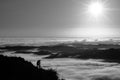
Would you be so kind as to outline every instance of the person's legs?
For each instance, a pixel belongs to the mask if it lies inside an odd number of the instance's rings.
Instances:
[[[41,68],[41,65],[39,63],[39,68]]]
[[[39,68],[39,65],[37,65],[37,68]]]

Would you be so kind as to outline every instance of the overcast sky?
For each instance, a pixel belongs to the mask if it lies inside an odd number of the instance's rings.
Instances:
[[[89,4],[90,0],[0,0],[0,36],[5,36],[9,37],[14,36],[21,37],[21,36],[25,37],[29,36],[30,37],[52,36],[57,37],[85,37],[83,36],[79,32],[83,31],[82,30],[81,28],[92,26],[96,23],[92,23],[87,20],[87,14],[85,14],[85,9],[86,11],[84,4]],[[106,15],[107,19],[105,21],[104,17],[102,21],[100,24],[100,26],[106,27],[107,29],[111,29],[111,33],[113,33],[112,37],[115,36],[120,36],[119,31],[120,33],[120,0],[107,0],[106,7],[112,10],[108,11],[106,11]]]

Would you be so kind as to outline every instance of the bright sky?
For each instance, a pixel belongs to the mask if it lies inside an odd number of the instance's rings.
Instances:
[[[102,0],[102,7],[101,4],[96,6],[96,4],[92,3],[96,1],[97,0],[0,0],[0,36],[6,37],[5,36],[9,37],[13,36],[20,37],[45,37],[49,36],[58,37],[119,37],[120,35],[120,4],[120,0]],[[96,7],[98,8],[93,8]],[[94,11],[95,9],[95,13]],[[96,11],[97,9],[97,13]]]

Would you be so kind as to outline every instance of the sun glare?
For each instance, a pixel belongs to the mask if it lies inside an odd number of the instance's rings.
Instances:
[[[106,34],[108,34],[108,30],[107,30],[103,28],[97,27],[93,27],[95,28],[88,28],[86,31],[86,35],[89,37],[105,37]]]
[[[90,27],[88,28],[83,29],[83,32],[80,34],[83,34],[85,37],[98,38],[110,36],[111,32],[110,34],[110,29],[102,27]]]
[[[91,2],[88,6],[88,10],[89,14],[95,17],[98,17],[103,15],[104,13],[104,6],[102,2],[96,1],[95,2]]]
[[[78,28],[74,29],[71,30],[71,34],[78,36],[93,38],[97,38],[108,37],[113,36],[113,30],[106,25],[104,25],[108,22],[106,21],[109,20],[109,11],[111,11],[111,9],[109,7],[108,1],[102,0],[90,0],[85,3],[83,3],[84,7],[83,12],[85,14],[83,21],[84,21],[83,24],[79,25],[83,27],[82,28]]]
[[[97,16],[102,15],[103,11],[103,9],[104,9],[102,4],[98,2],[93,2],[95,3],[91,3],[91,5],[89,7],[89,11],[93,16]]]
[[[109,37],[112,35],[113,35],[112,29],[108,28],[109,27],[97,26],[89,26],[87,27],[88,26],[81,28],[77,28],[71,29],[71,35],[76,35],[77,37],[81,36],[82,37],[94,38],[98,38]]]

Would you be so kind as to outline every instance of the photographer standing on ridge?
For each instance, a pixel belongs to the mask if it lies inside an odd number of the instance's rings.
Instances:
[[[38,60],[36,64],[39,69],[41,68],[41,60]]]

